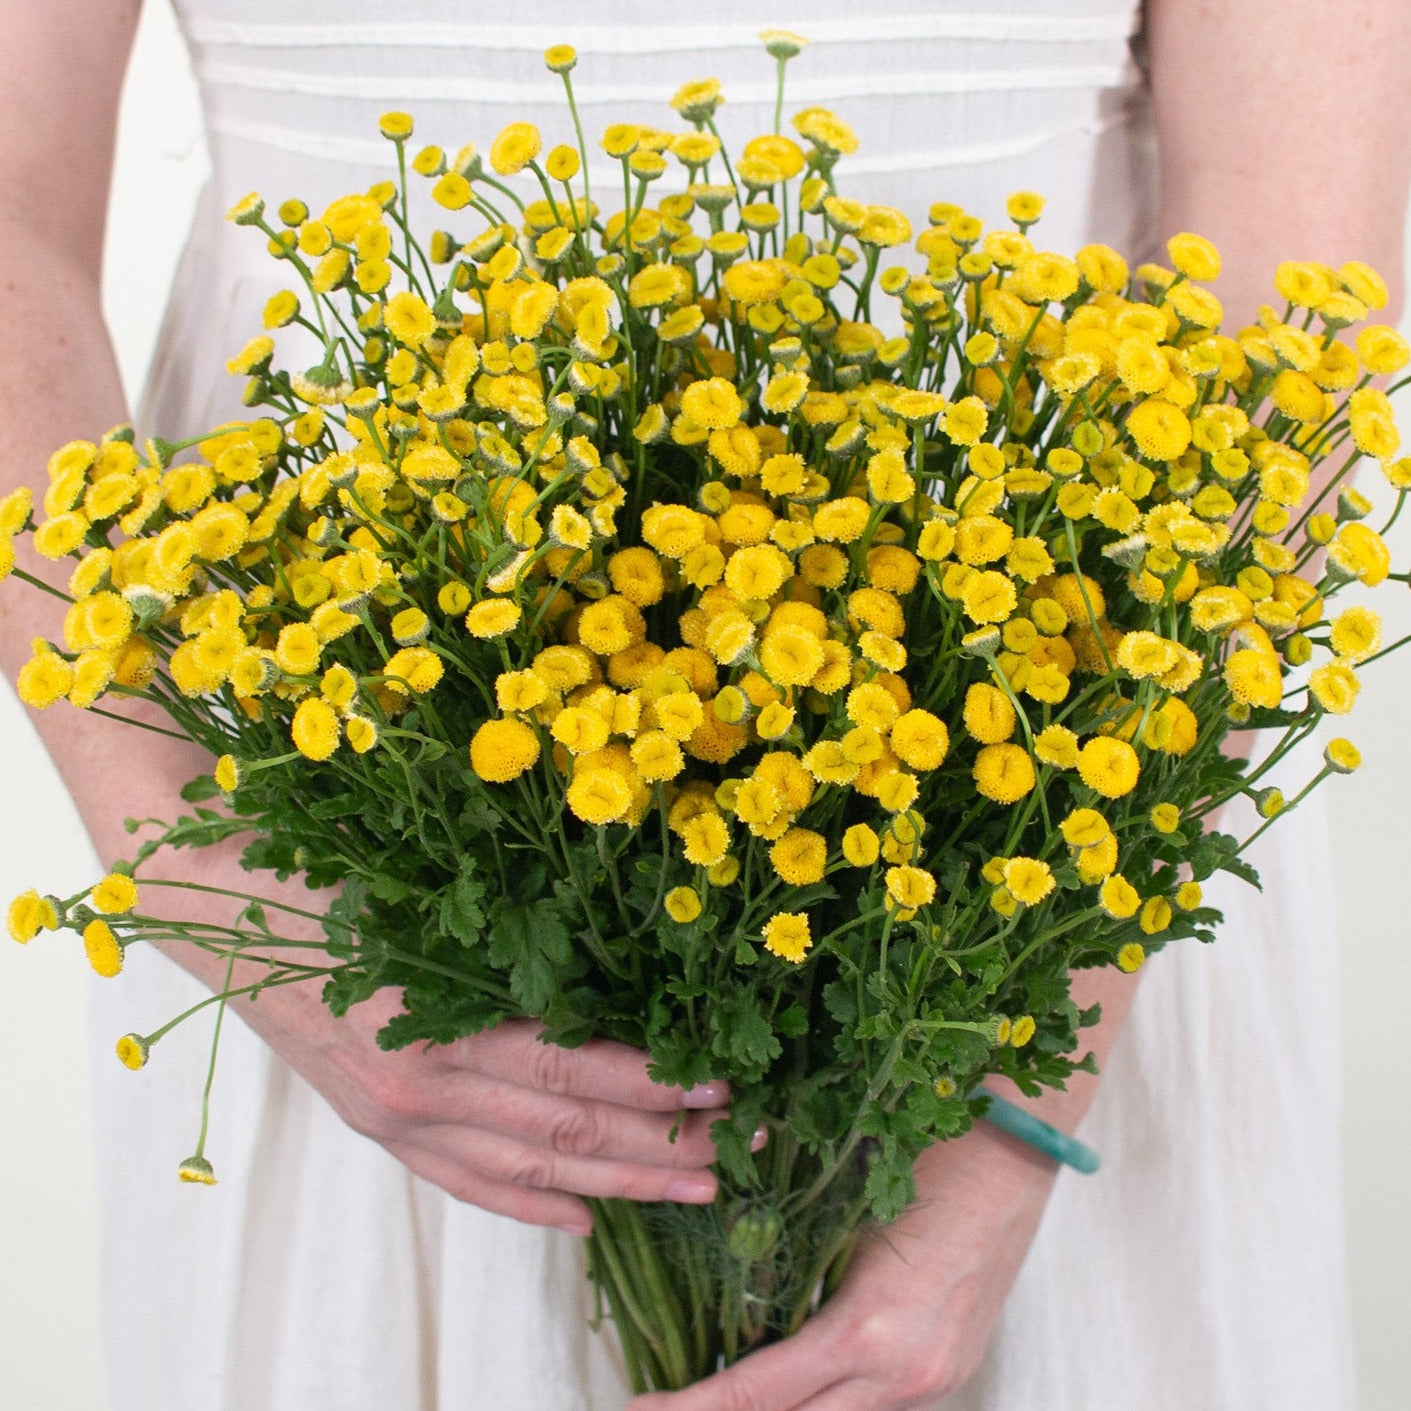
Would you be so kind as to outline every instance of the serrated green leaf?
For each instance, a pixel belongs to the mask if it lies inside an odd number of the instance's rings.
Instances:
[[[455,939],[464,947],[473,947],[481,942],[487,919],[483,904],[486,894],[486,887],[474,858],[467,856],[462,862],[460,870],[454,882],[441,893],[438,920],[441,932]]]
[[[758,999],[751,991],[741,990],[721,1000],[712,1016],[713,1041],[711,1050],[722,1058],[742,1068],[762,1068],[780,1055],[781,1047],[769,1021],[760,1008]]]
[[[874,1151],[865,1186],[865,1194],[870,1203],[874,1217],[885,1224],[897,1218],[914,1200],[916,1193],[912,1162],[899,1148],[895,1141],[889,1137]]]

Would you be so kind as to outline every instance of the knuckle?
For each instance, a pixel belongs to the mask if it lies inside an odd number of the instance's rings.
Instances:
[[[591,1155],[601,1151],[605,1139],[604,1124],[590,1108],[580,1105],[564,1107],[549,1124],[549,1143],[553,1150],[561,1154],[573,1156]]]
[[[357,1130],[366,1135],[393,1130],[419,1115],[421,1100],[414,1086],[404,1082],[398,1074],[372,1064],[356,1076],[354,1091],[347,1120]]]
[[[548,1190],[556,1187],[557,1163],[549,1152],[525,1147],[513,1154],[506,1163],[505,1179],[512,1185],[539,1190]]]
[[[566,1095],[572,1090],[573,1074],[571,1055],[568,1051],[554,1044],[537,1042],[531,1047],[528,1068],[530,1082],[534,1087],[555,1095]]]
[[[761,1411],[764,1406],[764,1389],[757,1386],[752,1382],[741,1382],[732,1387],[726,1397],[722,1411]]]
[[[875,1312],[857,1318],[846,1325],[839,1333],[842,1348],[850,1364],[868,1367],[889,1362],[893,1350],[885,1313]]]
[[[946,1348],[939,1346],[912,1350],[911,1354],[897,1370],[896,1391],[906,1401],[919,1401],[944,1395],[959,1386],[964,1378],[956,1376],[956,1364]]]

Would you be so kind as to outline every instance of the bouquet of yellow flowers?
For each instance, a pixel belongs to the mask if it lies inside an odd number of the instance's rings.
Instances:
[[[147,698],[219,761],[186,791],[193,808],[83,896],[22,895],[8,912],[15,939],[70,927],[105,975],[137,941],[177,936],[225,955],[258,955],[271,986],[319,977],[337,1013],[390,985],[405,997],[384,1044],[443,1043],[523,1015],[564,1046],[601,1034],[647,1049],[661,1082],[730,1081],[735,1100],[715,1129],[722,1190],[704,1209],[599,1201],[589,1255],[638,1389],[681,1387],[799,1325],[839,1276],[864,1216],[888,1220],[911,1200],[913,1159],[984,1111],[976,1085],[998,1072],[1034,1093],[1085,1067],[1068,976],[1078,966],[1135,967],[1173,938],[1213,936],[1200,882],[1221,869],[1252,877],[1240,841],[1208,826],[1227,800],[1253,798],[1263,828],[1329,773],[1358,765],[1346,739],[1287,800],[1270,773],[1291,747],[1357,697],[1359,667],[1382,651],[1376,615],[1336,595],[1392,576],[1367,499],[1338,483],[1358,458],[1375,458],[1403,498],[1411,482],[1385,394],[1369,384],[1409,361],[1400,335],[1375,325],[1343,338],[1387,293],[1367,266],[1282,265],[1276,309],[1236,336],[1220,332],[1216,249],[1190,233],[1169,242],[1170,267],[1130,268],[1111,248],[1048,254],[1030,239],[1043,201],[1016,194],[1000,231],[943,202],[914,242],[920,265],[892,261],[914,234],[901,211],[849,200],[834,179],[855,138],[833,113],[810,108],[730,158],[716,132],[717,84],[688,83],[672,102],[687,131],[611,125],[600,146],[621,167],[620,210],[601,213],[561,45],[545,59],[563,79],[579,142],[546,152],[531,123],[511,123],[486,153],[412,147],[408,115],[382,118],[399,176],[314,213],[249,197],[231,211],[289,272],[264,321],[318,353],[291,371],[266,333],[232,359],[253,417],[174,444],[117,430],[54,453],[40,519],[23,490],[0,502],[0,576],[18,576],[11,539],[29,529],[42,556],[75,559],[60,642],[39,641],[18,685],[29,706]],[[237,930],[165,922],[138,909],[142,877],[163,847],[207,844],[242,836],[247,865],[332,890],[322,948],[280,936],[278,906],[252,898]],[[1250,726],[1281,732],[1253,764],[1225,751],[1229,731]],[[448,227],[417,237],[411,169]],[[132,1035],[118,1056],[140,1068],[158,1035]],[[781,91],[796,39],[772,35]],[[648,199],[674,162],[684,189]],[[201,1146],[183,1175],[213,1178]]]

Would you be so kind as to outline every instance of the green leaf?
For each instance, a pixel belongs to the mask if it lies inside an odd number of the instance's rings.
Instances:
[[[720,1166],[739,1187],[746,1189],[758,1187],[760,1180],[751,1146],[763,1114],[763,1094],[741,1092],[733,1098],[729,1116],[712,1123],[710,1129]]]
[[[559,986],[559,970],[573,959],[571,934],[553,904],[516,903],[501,898],[492,907],[489,951],[492,964],[509,971],[511,993],[529,1015],[538,1015],[546,1009]]]
[[[328,940],[328,951],[336,958],[351,956],[359,933],[359,923],[364,910],[367,894],[366,884],[361,878],[351,877],[345,883],[340,893],[330,904],[322,920],[322,927]]]
[[[416,889],[411,885],[395,877],[380,873],[370,880],[369,887],[370,893],[379,900],[395,905],[414,895]]]
[[[788,1038],[801,1037],[809,1032],[809,1025],[807,1012],[802,1006],[794,1004],[776,1016],[775,1025],[779,1035]]]
[[[492,1027],[503,1017],[502,1008],[492,999],[477,992],[444,998],[431,1013],[408,1012],[395,1016],[376,1034],[378,1045],[385,1050],[398,1050],[415,1043],[447,1044]]]
[[[865,1187],[865,1194],[871,1203],[873,1215],[880,1221],[886,1223],[895,1219],[914,1201],[916,1193],[912,1163],[891,1136],[883,1139],[882,1144],[874,1152]]]
[[[836,1087],[823,1081],[826,1075],[820,1074],[808,1080],[795,1091],[789,1125],[795,1136],[802,1144],[816,1152],[841,1139],[848,1129],[850,1117],[849,1111]]]
[[[761,1010],[756,995],[742,989],[721,1002],[712,1017],[713,1041],[711,1051],[743,1068],[762,1068],[779,1056],[781,1047],[769,1020]]]
[[[1262,892],[1262,885],[1257,870],[1241,858],[1231,857],[1221,865],[1221,869],[1234,875]]]
[[[651,1058],[648,1068],[649,1075],[654,1081],[687,1089],[709,1082],[715,1075],[710,1058],[685,1030],[676,1029],[663,1032],[653,1037],[650,1044]]]
[[[481,943],[486,922],[486,914],[482,904],[485,900],[486,888],[474,859],[468,856],[462,860],[460,870],[454,882],[441,892],[438,922],[442,933],[455,939],[463,946],[469,948]]]
[[[329,821],[353,816],[363,812],[366,806],[366,799],[359,795],[349,793],[315,801],[309,805],[307,811],[310,817],[324,821]]]
[[[213,776],[201,775],[187,782],[180,790],[180,795],[183,800],[190,803],[202,802],[218,795],[221,791]]]

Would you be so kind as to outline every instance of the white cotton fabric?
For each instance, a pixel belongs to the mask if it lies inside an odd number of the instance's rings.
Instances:
[[[237,387],[218,370],[258,327],[262,301],[283,282],[257,234],[225,224],[220,214],[249,190],[321,204],[382,177],[392,149],[376,135],[375,117],[392,106],[414,111],[420,140],[483,147],[514,117],[540,121],[548,144],[571,139],[558,81],[541,66],[546,44],[572,41],[581,53],[575,80],[590,142],[610,119],[677,125],[665,102],[679,81],[714,74],[726,84],[722,128],[735,145],[772,125],[772,67],[755,38],[763,26],[793,28],[814,41],[790,71],[790,108],[827,102],[857,128],[863,147],[839,168],[845,193],[904,207],[919,230],[931,200],[948,199],[999,222],[1008,192],[1031,187],[1050,197],[1037,241],[1064,252],[1097,238],[1139,256],[1151,245],[1154,188],[1146,97],[1128,45],[1137,17],[1123,0],[961,0],[870,18],[848,0],[814,0],[781,13],[739,0],[717,0],[705,14],[646,3],[492,6],[358,0],[178,0],[202,87],[213,167],[154,363],[142,426],[173,437],[238,413]],[[110,1046],[119,1033],[150,1030],[202,996],[198,986],[162,957],[133,955],[123,982],[95,993],[95,1063],[106,1210],[103,1256],[114,1411],[202,1405],[212,1411],[614,1411],[627,1400],[610,1338],[589,1331],[590,1300],[576,1241],[457,1204],[348,1129],[238,1022],[224,1029],[209,1149],[222,1180],[213,1190],[178,1189],[172,1170],[191,1145],[209,1027],[200,1019],[166,1040],[140,1076],[118,1070]],[[979,1375],[945,1405],[958,1411],[1347,1411],[1351,1369],[1339,1211],[1337,1008],[1322,815],[1302,808],[1263,852],[1264,898],[1237,884],[1209,888],[1229,918],[1218,945],[1179,944],[1154,960],[1082,1134],[1103,1156],[1099,1176],[1063,1174]]]

